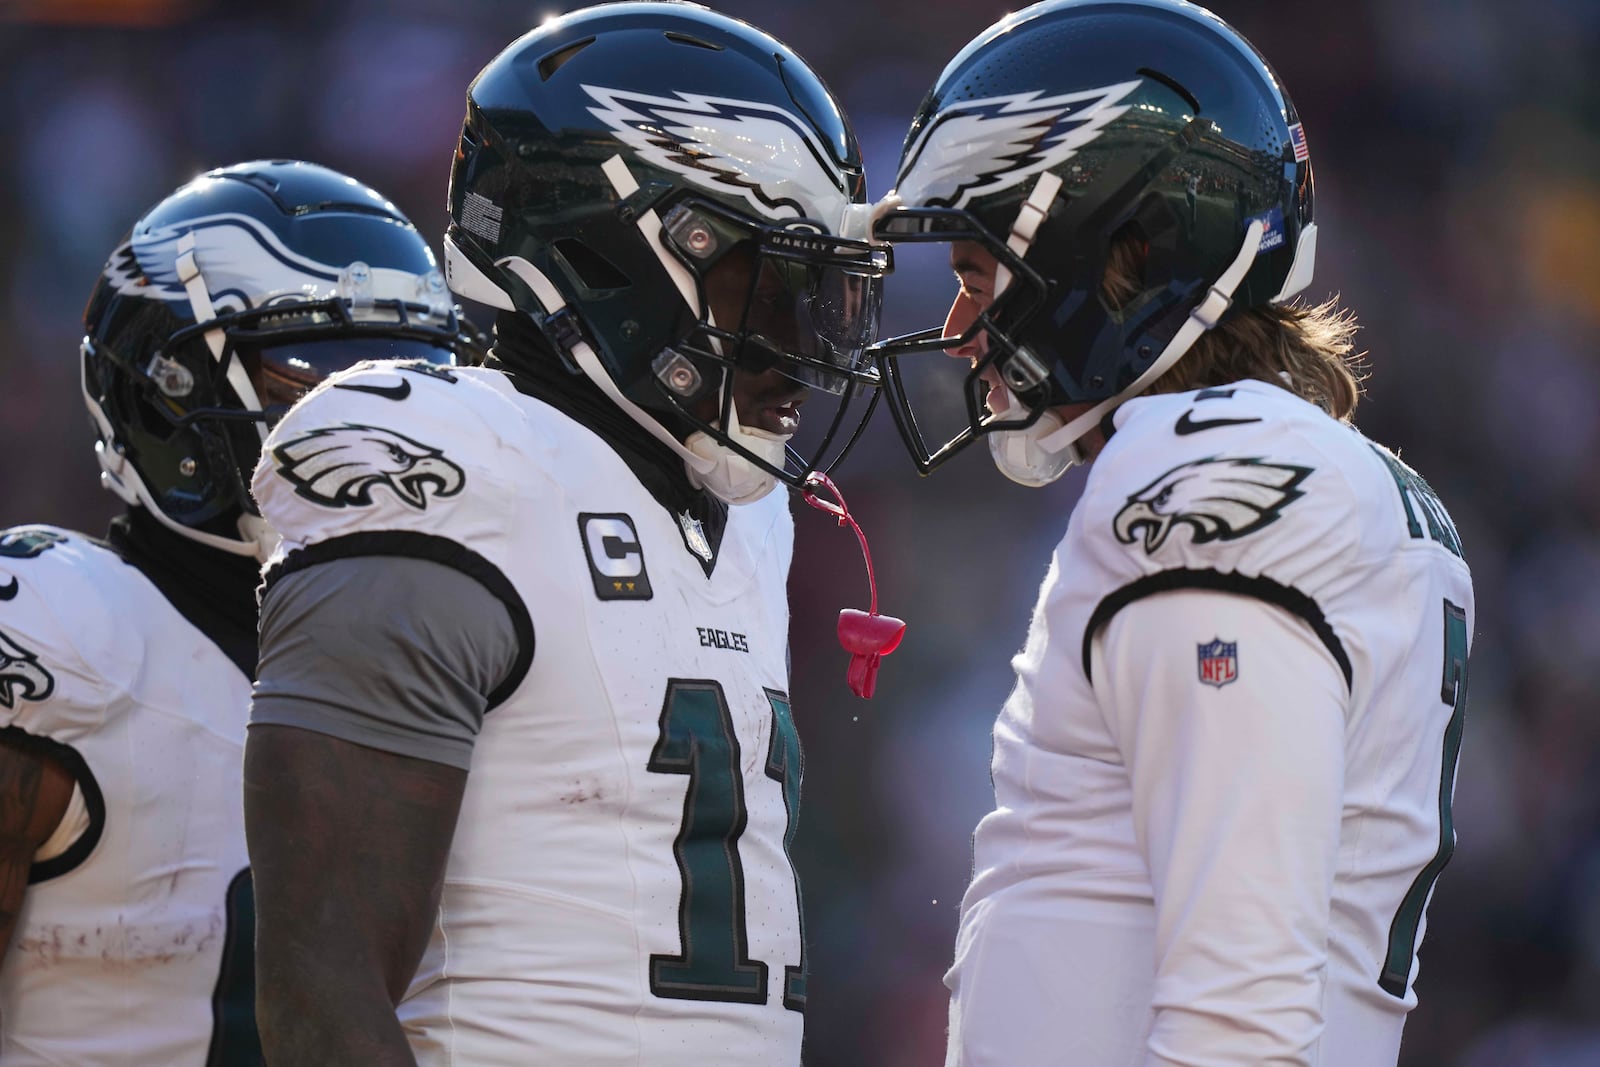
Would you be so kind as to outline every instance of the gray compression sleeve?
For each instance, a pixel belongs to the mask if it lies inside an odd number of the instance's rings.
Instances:
[[[260,625],[260,660],[250,723],[295,726],[385,751],[466,769],[491,693],[512,670],[520,648],[507,607],[473,577],[434,561],[396,556],[357,556],[336,559],[287,574],[271,586],[263,600]]]

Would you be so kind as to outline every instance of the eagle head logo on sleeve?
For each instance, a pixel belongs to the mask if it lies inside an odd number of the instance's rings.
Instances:
[[[19,645],[4,632],[0,632],[0,708],[13,709],[20,700],[42,701],[51,695],[54,687],[54,679],[39,663],[35,654]]]
[[[466,476],[460,467],[444,457],[441,451],[388,429],[349,423],[310,431],[272,449],[279,473],[295,486],[296,494],[328,507],[369,506],[374,503],[374,489],[385,488],[409,507],[421,510],[427,507],[429,497],[448,498],[462,491]]]
[[[1304,495],[1298,487],[1312,472],[1312,468],[1267,462],[1259,458],[1232,458],[1210,457],[1176,466],[1129,497],[1112,522],[1117,540],[1130,545],[1142,534],[1144,551],[1152,555],[1162,546],[1179,523],[1190,526],[1192,543],[1202,544],[1217,540],[1232,540],[1251,534],[1275,521],[1285,506]]]

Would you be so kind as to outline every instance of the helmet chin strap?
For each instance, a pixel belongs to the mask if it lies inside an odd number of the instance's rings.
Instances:
[[[764,497],[776,486],[776,476],[703,431],[695,431],[684,444],[697,455],[713,464],[710,470],[698,475],[697,481],[720,499],[734,505],[751,503]],[[774,466],[781,466],[785,459],[785,447],[790,436],[742,426],[738,419],[737,404],[729,403],[728,425],[723,431],[731,440]]]
[[[1232,296],[1248,272],[1258,252],[1265,225],[1261,219],[1251,221],[1235,260],[1220,276],[1152,364],[1126,388],[1066,422],[1053,411],[1045,411],[1032,426],[1021,430],[990,433],[990,451],[1000,472],[1023,485],[1037,486],[1048,484],[1073,466],[1087,461],[1079,440],[1102,421],[1106,414],[1141,393],[1170,369],[1207,330],[1213,329],[1232,304]]]
[[[217,316],[195,255],[195,238],[192,229],[179,239],[175,264],[178,277],[184,287],[197,323],[214,323]],[[246,369],[238,359],[227,360],[226,379],[246,409],[252,411],[262,411],[262,405]],[[225,358],[225,333],[219,328],[214,327],[205,331],[204,338],[215,360],[221,364]],[[266,440],[268,431],[263,421],[254,424],[262,441]]]

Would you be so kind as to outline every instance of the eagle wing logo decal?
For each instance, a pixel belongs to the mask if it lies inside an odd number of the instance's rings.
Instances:
[[[1313,468],[1267,462],[1260,458],[1231,458],[1209,457],[1176,466],[1128,498],[1113,520],[1115,535],[1120,543],[1132,544],[1142,536],[1144,550],[1152,555],[1165,543],[1176,526],[1183,524],[1192,528],[1191,543],[1202,544],[1217,540],[1236,540],[1275,522],[1285,507],[1305,494],[1298,487],[1313,472]]]
[[[258,296],[290,294],[303,299],[329,296],[336,290],[340,267],[311,260],[290,250],[267,226],[244,214],[219,214],[139,233],[113,252],[104,269],[106,280],[119,294],[168,301],[188,301],[188,294],[177,272],[178,242],[188,232],[195,236],[195,257],[205,275],[206,287],[219,314],[250,308],[250,293]]]
[[[42,701],[50,696],[54,688],[54,678],[39,663],[36,655],[18,644],[4,632],[0,632],[0,708],[14,709],[20,700]]]
[[[1120,103],[1142,84],[1139,79],[1104,87],[1049,97],[1037,91],[953,103],[939,112],[917,136],[895,185],[900,201],[909,205],[963,209],[974,199],[1017,185],[1028,177],[1061,164],[1100,135],[1105,126],[1125,113],[1130,105]]]
[[[771,219],[816,218],[837,230],[841,225],[850,202],[848,183],[810,127],[789,111],[769,104],[680,92],[671,98],[584,84],[585,91],[600,105],[588,109],[648,163],[675,172],[710,191],[741,196],[757,214]]]
[[[464,470],[443,456],[442,451],[385,428],[350,423],[313,430],[272,449],[279,473],[295,486],[296,494],[328,507],[363,507],[375,504],[374,489],[386,488],[403,503],[419,511],[426,508],[430,496],[444,498],[459,494],[465,483]]]

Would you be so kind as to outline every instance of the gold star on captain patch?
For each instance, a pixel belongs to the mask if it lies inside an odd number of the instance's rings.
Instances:
[[[623,590],[623,582],[619,580],[614,580],[612,584],[615,591],[620,592]]]
[[[628,591],[631,592],[635,591],[635,582],[631,581],[627,581],[626,586]]]

